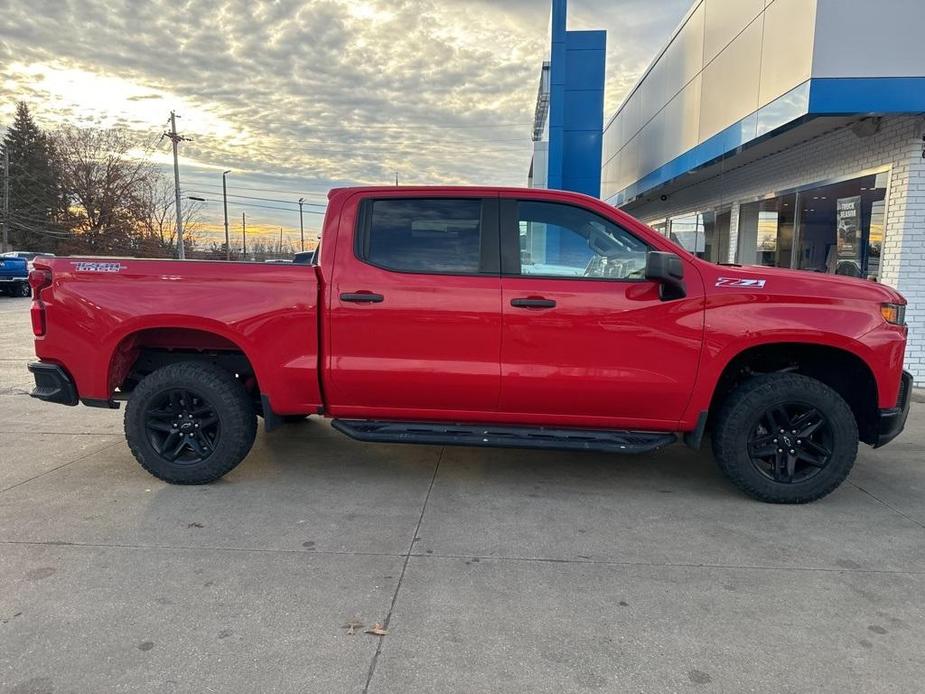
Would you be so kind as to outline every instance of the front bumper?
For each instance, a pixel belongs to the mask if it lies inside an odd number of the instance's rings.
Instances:
[[[909,413],[913,380],[913,376],[905,370],[902,375],[900,389],[896,407],[880,410],[877,431],[877,437],[873,448],[878,448],[892,441],[903,431]]]
[[[31,393],[31,397],[50,402],[73,406],[78,405],[78,398],[75,385],[63,368],[55,364],[38,362],[28,364],[28,370],[34,375],[36,386]]]

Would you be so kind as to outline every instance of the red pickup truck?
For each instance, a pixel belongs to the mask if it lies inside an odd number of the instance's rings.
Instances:
[[[145,469],[170,483],[195,484],[216,480],[239,464],[253,444],[259,415],[269,431],[289,420],[317,414],[333,418],[334,428],[361,441],[642,453],[673,443],[679,436],[696,449],[708,431],[721,470],[745,492],[766,502],[799,503],[823,497],[847,478],[860,442],[881,447],[900,433],[907,417],[912,379],[903,369],[905,299],[887,286],[857,279],[764,267],[722,266],[705,262],[619,210],[584,195],[536,189],[379,187],[331,190],[317,264],[266,265],[213,262],[83,258],[37,259],[30,278],[36,354],[34,397],[53,402],[113,408],[126,399],[125,432],[132,452]]]

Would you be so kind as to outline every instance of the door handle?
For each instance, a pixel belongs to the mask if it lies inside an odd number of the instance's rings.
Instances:
[[[543,298],[516,298],[511,300],[511,306],[521,308],[554,308],[557,301]]]
[[[357,292],[353,293],[344,293],[340,294],[340,300],[344,302],[363,303],[381,303],[384,299],[383,295],[370,292]]]

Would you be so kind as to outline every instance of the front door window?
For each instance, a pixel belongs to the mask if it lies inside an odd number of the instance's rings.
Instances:
[[[520,274],[525,276],[602,279],[643,279],[648,248],[646,244],[614,223],[587,210],[569,205],[534,201],[516,202],[520,252]]]

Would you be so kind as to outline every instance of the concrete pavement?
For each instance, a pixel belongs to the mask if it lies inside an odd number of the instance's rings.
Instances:
[[[821,502],[801,507],[768,506],[746,499],[721,477],[709,455],[674,446],[655,455],[626,458],[533,451],[370,445],[350,441],[315,419],[259,436],[252,454],[225,479],[205,487],[172,487],[152,478],[135,463],[121,437],[121,412],[44,405],[29,399],[25,364],[32,356],[27,301],[0,297],[0,692],[523,692],[908,692],[921,690],[925,669],[925,406],[915,404],[907,433],[879,452],[865,447],[848,483]],[[362,633],[373,623],[388,623],[388,636]],[[348,623],[363,624],[352,636]]]

